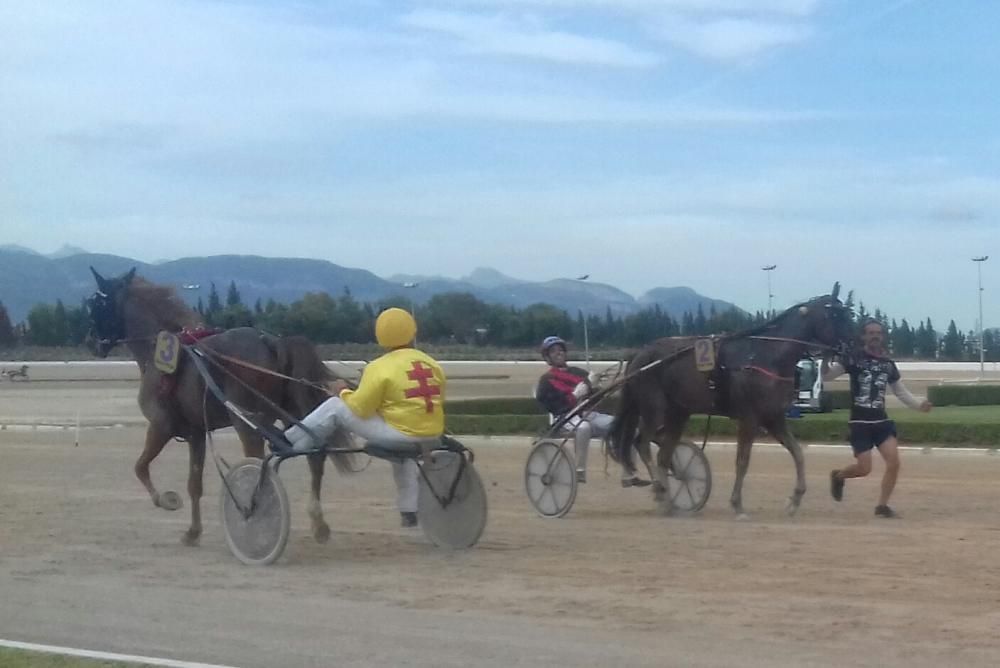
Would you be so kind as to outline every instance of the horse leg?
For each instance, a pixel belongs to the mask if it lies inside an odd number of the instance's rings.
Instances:
[[[188,492],[191,502],[191,525],[182,538],[182,543],[188,546],[197,546],[202,530],[200,507],[200,501],[203,494],[203,475],[206,452],[205,433],[196,431],[189,436],[189,463]]]
[[[320,498],[326,456],[322,453],[307,455],[311,474],[311,492],[308,509],[314,538],[318,543],[326,543],[330,536],[330,528],[324,518]]]
[[[307,512],[310,518],[313,534],[316,541],[323,544],[328,541],[330,534],[330,529],[324,518],[320,501],[320,493],[324,469],[325,458],[317,454],[307,456],[311,474],[311,493]],[[264,439],[256,432],[244,425],[234,425],[243,445],[245,456],[254,458],[263,459],[265,452]],[[258,416],[258,419],[265,420],[265,416]]]
[[[757,431],[757,422],[750,419],[740,419],[737,438],[736,473],[736,477],[730,503],[738,519],[748,519],[748,515],[745,513],[742,502],[742,489],[745,476],[748,470],[753,441]]]
[[[635,447],[641,460],[646,468],[650,481],[656,485],[658,480],[655,473],[652,460],[652,456],[649,439],[641,438]]]
[[[804,458],[802,448],[790,431],[783,415],[772,422],[765,423],[765,427],[788,451],[791,455],[795,464],[796,472],[796,483],[792,493],[786,505],[786,511],[789,516],[795,515],[800,506],[801,502],[806,490]]]
[[[673,510],[672,498],[668,495],[666,476],[671,467],[673,454],[678,443],[683,433],[683,429],[686,423],[686,419],[669,419],[659,429],[654,439],[659,447],[657,454],[657,481],[654,496],[660,505],[661,512],[666,515],[672,514]]]
[[[172,435],[154,423],[150,423],[147,429],[144,448],[134,466],[135,475],[147,490],[155,507],[163,507],[168,510],[176,510],[176,507],[168,507],[160,504],[160,495],[151,481],[150,470],[150,464],[160,453],[170,439]]]

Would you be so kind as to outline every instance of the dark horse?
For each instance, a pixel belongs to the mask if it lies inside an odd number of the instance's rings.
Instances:
[[[724,415],[738,421],[736,478],[730,504],[738,516],[743,517],[742,488],[754,439],[761,427],[779,441],[792,455],[796,469],[796,484],[787,506],[789,514],[796,513],[806,489],[803,453],[786,423],[786,412],[794,397],[794,374],[797,362],[811,349],[838,350],[850,345],[853,335],[851,310],[838,299],[839,284],[835,284],[832,294],[818,297],[792,307],[761,327],[716,339],[714,371],[700,372],[695,363],[695,337],[662,338],[643,348],[629,363],[626,374],[633,374],[623,387],[618,413],[612,429],[609,452],[613,458],[632,466],[632,448],[636,447],[655,481],[654,492],[658,501],[664,501],[664,474],[691,414]],[[658,444],[657,467],[652,467],[649,442]]]
[[[188,490],[191,502],[191,525],[182,538],[185,544],[196,545],[202,530],[200,503],[208,431],[232,425],[240,438],[246,457],[264,457],[264,441],[260,435],[240,420],[234,420],[222,404],[206,391],[205,382],[185,352],[175,373],[167,376],[154,366],[155,338],[160,331],[178,332],[200,326],[198,314],[184,304],[172,288],[155,285],[135,275],[135,268],[120,277],[106,279],[91,267],[99,289],[88,301],[92,324],[91,345],[94,353],[103,359],[119,342],[128,347],[139,367],[141,377],[138,404],[149,423],[143,451],[136,462],[135,473],[149,493],[155,506],[171,510],[179,508],[175,494],[159,494],[150,478],[150,464],[173,437],[188,441],[190,455]],[[246,326],[205,337],[198,342],[202,348],[295,379],[313,382],[312,386],[229,362],[220,362],[232,375],[226,374],[213,367],[212,375],[230,401],[254,414],[257,423],[273,424],[280,417],[262,396],[298,420],[328,396],[318,386],[336,378],[325,366],[311,343],[303,337],[276,337]],[[309,464],[312,476],[312,492],[309,509],[315,539],[325,543],[331,533],[321,513],[320,492],[324,466],[323,455],[309,455]],[[349,465],[334,458],[338,470],[349,471]],[[335,439],[347,438],[346,434],[337,433]]]

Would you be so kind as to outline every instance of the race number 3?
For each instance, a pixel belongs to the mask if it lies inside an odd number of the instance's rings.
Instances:
[[[700,371],[711,371],[716,367],[714,339],[710,338],[698,338],[695,342],[694,350],[697,369]]]
[[[175,334],[165,331],[161,331],[158,335],[156,341],[156,346],[154,354],[154,366],[163,373],[168,374],[173,374],[176,370],[178,365],[180,344],[178,338]]]

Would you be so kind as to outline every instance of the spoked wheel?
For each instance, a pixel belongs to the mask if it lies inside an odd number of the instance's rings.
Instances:
[[[702,509],[708,501],[712,486],[712,481],[710,465],[702,449],[690,442],[682,441],[676,445],[672,455],[670,468],[667,472],[660,469],[661,480],[665,482],[669,510],[676,512],[693,513]]]
[[[577,482],[574,461],[561,444],[551,441],[541,441],[530,451],[525,468],[525,490],[530,501],[540,516],[550,518],[563,517],[572,508],[577,491]]]
[[[419,523],[425,535],[435,546],[452,549],[463,549],[471,547],[477,543],[483,532],[487,521],[487,498],[481,479],[471,462],[458,452],[436,451],[421,464],[422,470],[418,500],[418,513]]]
[[[250,458],[238,462],[226,473],[220,494],[222,521],[228,546],[236,558],[247,565],[269,565],[280,557],[288,541],[291,520],[288,497],[275,470],[267,470],[262,480],[261,475],[264,464],[262,460]]]

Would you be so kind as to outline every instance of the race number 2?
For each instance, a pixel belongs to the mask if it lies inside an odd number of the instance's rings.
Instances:
[[[695,342],[694,350],[697,369],[700,371],[711,371],[716,367],[714,339],[710,338],[698,338]]]

